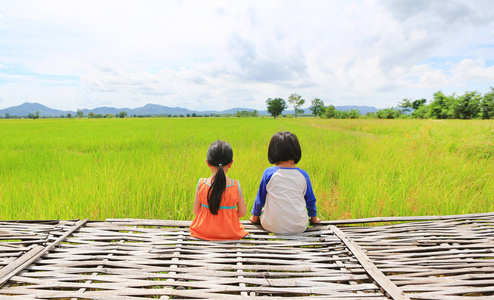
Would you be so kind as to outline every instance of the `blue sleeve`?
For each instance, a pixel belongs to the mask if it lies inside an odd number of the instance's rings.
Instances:
[[[240,185],[239,180],[237,180],[239,192],[239,200],[242,196],[242,191]]]
[[[317,216],[316,199],[315,195],[314,195],[311,183],[309,176],[305,171],[301,170],[306,180],[307,184],[307,188],[304,197],[306,201],[306,206],[308,213],[309,217],[313,217]]]
[[[276,171],[278,169],[273,169],[273,167],[270,167],[265,170],[262,176],[259,188],[256,197],[251,213],[256,216],[260,216],[263,208],[265,204],[267,192],[267,185],[272,176]]]

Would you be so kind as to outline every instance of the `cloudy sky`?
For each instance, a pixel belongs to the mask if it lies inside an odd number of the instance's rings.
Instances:
[[[196,110],[222,110],[237,107],[264,109],[267,97],[287,99],[291,93],[298,93],[309,103],[315,97],[322,99],[326,105],[366,105],[381,108],[396,106],[402,99],[431,98],[433,93],[440,90],[448,94],[469,91],[487,92],[494,83],[494,1],[468,0],[435,1],[431,0],[304,1],[216,1],[120,0],[20,1],[0,0],[0,109],[28,102],[37,102],[52,108],[70,110],[108,106],[135,108],[150,103]]]

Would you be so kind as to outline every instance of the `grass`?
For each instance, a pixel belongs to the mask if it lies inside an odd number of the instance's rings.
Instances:
[[[149,218],[189,220],[193,218],[192,203],[197,179],[211,175],[204,161],[209,144],[217,139],[228,141],[234,149],[234,163],[228,175],[240,181],[249,209],[252,207],[263,170],[270,165],[267,159],[267,147],[273,132],[287,130],[296,133],[302,145],[303,157],[298,165],[309,173],[316,196],[319,215],[324,219],[337,219],[382,216],[433,215],[472,213],[494,211],[494,120],[325,120],[309,118],[290,119],[236,118],[153,118],[149,119],[68,119],[0,120],[0,219],[55,219],[90,218],[94,220],[109,218]]]

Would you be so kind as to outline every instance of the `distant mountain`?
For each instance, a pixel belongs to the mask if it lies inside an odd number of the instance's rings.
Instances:
[[[82,109],[85,115],[89,114],[91,112],[104,115],[109,114],[117,114],[124,111],[129,115],[172,115],[203,114],[234,114],[238,111],[254,111],[254,109],[244,108],[234,108],[222,111],[196,111],[178,107],[171,107],[153,104],[146,104],[145,106],[133,109],[127,108],[103,107],[99,107],[92,109]],[[50,108],[38,103],[31,103],[27,102],[20,105],[0,110],[0,116],[3,117],[7,114],[11,116],[23,117],[27,117],[30,113],[35,114],[37,111],[41,117],[55,117],[64,116],[69,113],[75,115],[77,111],[64,111]],[[362,114],[379,111],[376,107],[362,106],[336,106],[335,108],[340,111],[356,109]],[[270,115],[266,110],[258,111],[258,115]],[[294,110],[285,110],[283,114],[294,114]],[[310,114],[311,112],[308,108],[304,108],[304,114]]]
[[[0,110],[0,116],[5,116],[5,114],[9,114],[11,116],[16,116],[23,117],[27,116],[31,113],[34,114],[38,111],[40,116],[51,116],[56,117],[70,113],[74,114],[74,111],[64,111],[50,108],[45,106],[38,103],[33,103],[25,102],[23,104]]]
[[[236,107],[238,108],[234,108],[222,111],[209,111],[199,112],[203,114],[205,113],[208,114],[214,113],[217,114],[236,114],[237,111],[247,111],[251,112],[255,110],[256,109],[242,108]],[[267,115],[270,114],[266,111],[268,110],[260,111],[262,110],[257,110],[259,115]]]
[[[90,114],[88,113],[92,112],[96,114],[100,114],[104,115],[109,114],[114,114],[114,115],[119,113],[122,111],[126,111],[130,110],[129,108],[117,109],[119,108],[112,107],[108,107],[104,106],[106,107],[100,107],[92,109],[82,109],[85,115]]]
[[[200,113],[200,112],[188,110],[188,109],[177,107],[170,107],[153,104],[146,104],[145,106],[127,111],[126,112],[130,115],[165,115],[169,114],[174,115],[178,115],[183,114],[183,115],[195,113]]]
[[[353,109],[355,109],[359,111],[359,113],[364,115],[370,112],[373,113],[377,112],[379,109],[369,106],[335,106],[335,108],[339,111],[350,111]]]

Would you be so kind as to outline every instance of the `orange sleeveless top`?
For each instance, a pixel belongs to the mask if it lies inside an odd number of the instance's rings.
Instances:
[[[207,199],[207,194],[210,187],[205,178],[200,178],[197,187],[197,191],[201,206],[190,227],[190,233],[192,237],[208,240],[231,240],[240,239],[248,234],[239,220],[237,209],[237,205],[241,195],[241,190],[238,179],[228,183],[223,194],[217,216],[213,215],[209,209]]]

